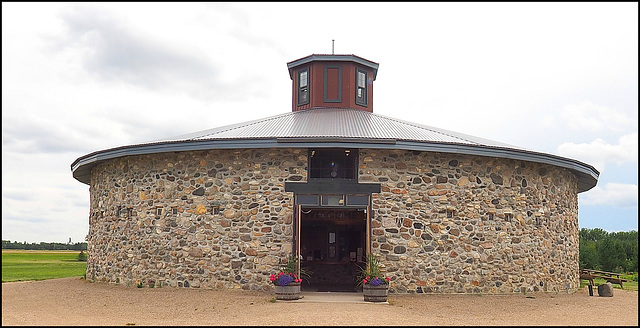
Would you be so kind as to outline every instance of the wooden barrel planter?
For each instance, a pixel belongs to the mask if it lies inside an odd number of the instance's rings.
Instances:
[[[281,286],[275,285],[276,300],[296,300],[300,299],[300,283],[293,282],[285,286]]]
[[[388,284],[382,284],[377,286],[373,286],[369,284],[364,284],[363,289],[364,301],[373,302],[386,302],[388,294]]]

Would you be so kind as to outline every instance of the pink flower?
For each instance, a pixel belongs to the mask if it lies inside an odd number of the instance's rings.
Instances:
[[[388,277],[384,278],[388,281],[390,281],[390,278]]]

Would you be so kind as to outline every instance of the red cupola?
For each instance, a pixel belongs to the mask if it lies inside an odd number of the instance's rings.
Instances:
[[[324,55],[314,54],[309,56],[287,63],[290,77],[293,81],[292,94],[292,110],[296,111],[305,109],[333,107],[340,108],[350,108],[373,112],[373,81],[375,81],[379,64],[354,55]]]

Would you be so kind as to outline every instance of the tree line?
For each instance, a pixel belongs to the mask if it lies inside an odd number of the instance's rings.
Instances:
[[[12,242],[9,240],[2,240],[2,249],[9,249],[32,250],[75,250],[79,251],[83,250],[87,251],[87,242],[66,243],[46,242],[35,243],[19,242],[16,241]]]
[[[621,273],[624,272],[638,272],[638,232],[633,230],[626,232],[608,232],[599,228],[590,229],[582,228],[579,232],[579,268]]]

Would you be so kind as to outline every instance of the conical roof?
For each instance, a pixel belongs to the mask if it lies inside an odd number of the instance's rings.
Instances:
[[[91,168],[102,161],[125,156],[169,152],[214,149],[282,148],[334,147],[396,149],[455,153],[522,160],[543,163],[567,168],[577,175],[579,180],[579,192],[588,190],[596,185],[599,172],[590,165],[574,160],[554,155],[541,153],[486,139],[397,119],[360,110],[348,108],[312,108],[215,128],[141,144],[119,147],[95,152],[79,158],[71,165],[74,178],[84,183],[89,184]]]
[[[468,135],[405,121],[360,110],[347,108],[315,108],[306,110],[287,113],[256,120],[211,129],[165,139],[160,141],[231,139],[303,138],[336,138],[386,140],[384,139],[442,143],[452,143],[517,148],[510,145]]]

